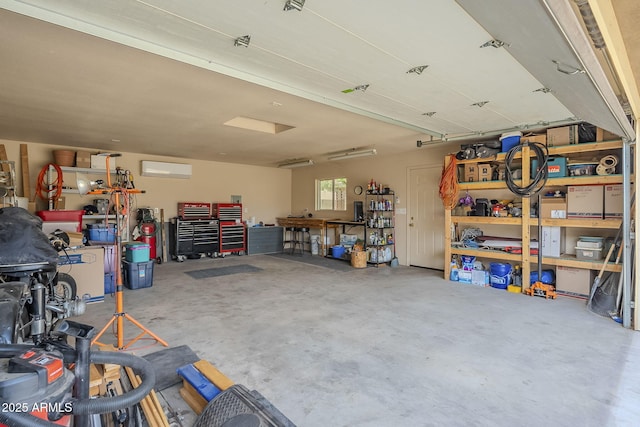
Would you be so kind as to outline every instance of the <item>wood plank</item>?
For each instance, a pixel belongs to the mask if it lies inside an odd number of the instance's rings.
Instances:
[[[193,411],[197,414],[201,414],[204,409],[205,406],[203,406],[198,402],[187,392],[186,392],[184,388],[180,388],[179,392],[183,399]]]
[[[154,411],[150,406],[146,398],[141,400],[139,404],[142,408],[146,419],[150,427],[162,427],[158,420],[156,420]],[[128,367],[125,367],[125,370],[133,388],[137,388],[140,384],[140,383],[132,368]]]
[[[187,381],[183,379],[183,387],[187,393],[189,393],[198,403],[202,404],[203,407],[207,405],[208,401]]]
[[[6,161],[8,160],[5,147],[4,144],[0,144],[0,161]],[[8,173],[9,171],[10,173],[10,168],[9,164],[4,163],[1,165],[3,171]]]
[[[234,385],[234,382],[227,377],[214,366],[206,360],[200,360],[193,365],[211,382],[218,388],[223,391]]]
[[[157,396],[155,400],[153,398],[155,395],[153,388],[148,395],[143,399],[147,404],[153,414],[154,419],[157,424],[162,427],[168,427],[168,421],[161,406],[157,400]],[[135,375],[139,386],[142,382],[140,376]]]
[[[20,144],[21,167],[22,177],[22,195],[30,201],[31,200],[29,164],[28,155],[28,151],[27,144]]]

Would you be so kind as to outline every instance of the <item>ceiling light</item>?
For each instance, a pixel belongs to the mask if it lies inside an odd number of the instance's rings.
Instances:
[[[250,35],[246,35],[244,36],[243,36],[236,38],[234,42],[234,46],[239,47],[248,47],[250,43],[250,39],[251,39]]]
[[[309,166],[314,164],[313,160],[309,159],[305,160],[298,160],[286,162],[278,165],[278,168],[293,168]]]
[[[377,153],[376,149],[358,150],[353,150],[338,154],[334,155],[328,157],[329,160],[341,160],[354,158],[358,157],[362,157],[376,155]]]
[[[284,7],[284,11],[294,10],[301,11],[304,5],[305,1],[306,0],[287,0],[285,3]]]
[[[350,93],[356,91],[361,91],[363,92],[367,90],[369,86],[369,84],[365,84],[363,85],[359,85],[353,88],[342,90],[342,93]]]
[[[428,69],[428,65],[424,65],[420,66],[417,66],[410,69],[405,73],[409,74],[412,73],[420,75],[427,67]]]

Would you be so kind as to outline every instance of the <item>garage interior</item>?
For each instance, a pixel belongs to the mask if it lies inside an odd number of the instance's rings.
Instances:
[[[15,162],[17,195],[30,211],[77,211],[105,196],[121,219],[123,244],[140,232],[140,211],[153,217],[157,232],[145,285],[106,290],[106,278],[78,283],[79,294],[90,285],[92,298],[83,315],[71,319],[100,328],[118,315],[118,297],[124,300],[124,310],[169,346],[156,343],[150,334],[137,341],[137,327],[126,322],[123,340],[135,344],[121,351],[143,355],[186,346],[233,381],[261,394],[283,418],[282,425],[317,426],[456,425],[635,425],[640,418],[637,319],[633,209],[638,105],[639,7],[631,0],[541,0],[532,2],[445,0],[430,2],[245,1],[226,4],[164,1],[89,1],[0,0],[0,30],[3,73],[0,84],[0,139],[6,160]],[[619,230],[619,259],[610,270],[619,278],[622,310],[617,320],[588,311],[584,294],[545,299],[451,281],[446,247],[451,219],[439,195],[444,160],[468,144],[495,142],[507,133],[536,134],[585,122],[617,139],[622,206],[617,227],[598,229],[599,235],[611,238]],[[357,268],[345,261],[326,258],[340,242],[340,230],[329,225],[309,230],[303,255],[249,249],[178,256],[170,238],[181,218],[180,203],[240,204],[241,223],[265,229],[299,219],[335,221],[347,235],[360,233],[356,201],[369,205],[373,181],[381,184],[380,195],[393,204],[392,257]],[[128,188],[117,203],[111,194],[64,192],[53,201],[47,193],[55,150],[70,150],[76,162],[58,174],[60,189],[75,189],[81,180],[106,179],[90,161],[105,162],[103,153],[119,154],[108,159],[124,171]],[[175,425],[197,425],[198,415],[180,392],[183,382],[157,391],[164,414]],[[318,205],[318,181],[345,178],[346,184],[339,210]],[[158,176],[146,169],[150,164],[179,168],[178,176]],[[118,347],[118,331],[109,326],[100,339]],[[576,226],[565,244],[575,259],[574,242],[584,230]],[[525,273],[536,271],[535,257],[520,255]],[[81,217],[86,234],[104,218]],[[603,260],[590,264],[589,286]],[[89,161],[88,173],[78,164],[80,153]],[[311,235],[321,238],[313,255]],[[484,195],[470,186],[474,199]]]

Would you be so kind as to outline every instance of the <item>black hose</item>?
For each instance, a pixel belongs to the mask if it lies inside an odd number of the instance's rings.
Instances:
[[[546,145],[535,142],[526,142],[523,144],[518,144],[510,149],[505,156],[506,180],[506,184],[510,191],[515,194],[524,197],[531,197],[539,193],[545,187],[548,177],[548,169],[547,167],[549,154]],[[522,187],[516,184],[512,175],[511,163],[517,152],[521,150],[527,144],[534,153],[537,160],[537,170],[529,185]]]
[[[90,357],[91,363],[107,363],[130,367],[140,372],[142,382],[138,387],[120,396],[92,399],[72,400],[72,413],[76,415],[96,414],[113,412],[118,409],[125,408],[138,403],[151,391],[155,384],[155,372],[153,366],[145,359],[125,353],[103,352],[93,352]],[[39,419],[27,413],[13,413],[0,411],[0,421],[10,427],[60,427],[46,420]]]
[[[155,386],[155,371],[152,365],[146,359],[125,353],[103,352],[93,352],[90,357],[91,363],[107,363],[130,367],[140,372],[142,383],[136,388],[125,394],[116,397],[93,399],[86,399],[75,401],[73,407],[73,414],[92,414],[107,413],[139,403]]]

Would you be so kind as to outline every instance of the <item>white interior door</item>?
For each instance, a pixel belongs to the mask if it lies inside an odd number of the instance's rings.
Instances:
[[[415,266],[437,269],[444,269],[444,209],[439,196],[439,183],[442,170],[441,166],[415,168],[409,169],[409,211],[407,215],[408,224],[409,264]]]

